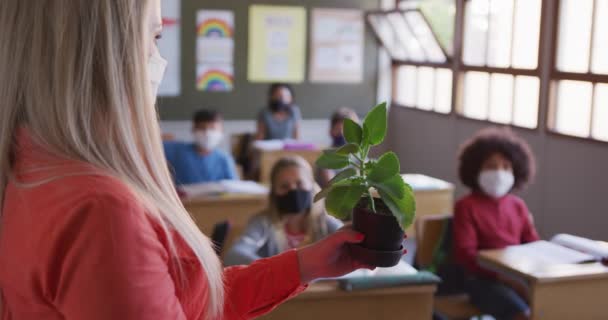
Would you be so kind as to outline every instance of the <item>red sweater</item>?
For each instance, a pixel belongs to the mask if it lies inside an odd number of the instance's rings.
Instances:
[[[13,172],[20,182],[40,182],[46,178],[56,176],[64,177],[34,185],[20,185],[11,179],[6,190],[0,227],[0,286],[4,300],[2,320],[105,320],[109,319],[134,320],[161,319],[200,320],[206,308],[204,301],[208,294],[208,285],[204,270],[190,249],[179,235],[173,234],[186,281],[181,282],[175,262],[169,253],[167,237],[122,182],[99,174],[98,170],[86,164],[53,156],[35,144],[23,130],[19,135]],[[224,319],[246,319],[258,316],[272,310],[275,306],[305,289],[301,283],[296,252],[290,251],[281,255],[256,262],[251,265],[224,269],[226,294]]]
[[[453,230],[453,247],[456,260],[471,274],[494,278],[494,274],[481,268],[477,261],[478,251],[485,249],[499,249],[508,246],[537,241],[539,237],[533,225],[530,214],[523,200],[516,196],[510,194],[498,199],[491,198],[481,193],[473,193],[457,201],[455,208]]]

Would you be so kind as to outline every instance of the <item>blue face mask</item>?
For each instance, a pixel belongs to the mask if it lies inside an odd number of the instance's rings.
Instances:
[[[335,147],[340,147],[346,144],[346,141],[343,135],[339,135],[341,136],[336,136],[332,137],[332,146]]]

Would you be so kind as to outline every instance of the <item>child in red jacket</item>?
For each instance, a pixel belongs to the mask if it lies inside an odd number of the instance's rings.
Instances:
[[[510,192],[521,188],[534,176],[535,160],[527,143],[507,129],[492,128],[481,131],[464,145],[459,156],[459,175],[462,183],[471,189],[471,193],[456,202],[453,228],[454,236],[454,252],[457,262],[464,267],[467,275],[467,290],[473,303],[482,311],[493,316],[497,319],[528,319],[529,308],[524,298],[525,292],[521,286],[479,266],[477,259],[478,251],[486,249],[497,249],[539,240],[539,236],[533,225],[531,216],[523,200]]]

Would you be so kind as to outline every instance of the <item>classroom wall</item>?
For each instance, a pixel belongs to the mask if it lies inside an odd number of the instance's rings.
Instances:
[[[533,214],[541,236],[546,238],[558,233],[565,232],[608,241],[608,144],[591,142],[550,134],[541,129],[535,130],[514,129],[517,133],[528,141],[537,157],[538,167],[538,174],[535,181],[521,194]],[[489,125],[488,123],[397,107],[392,107],[390,113],[389,122],[388,147],[396,151],[402,163],[403,171],[427,174],[456,183],[458,197],[465,195],[466,189],[457,180],[457,153],[460,145],[475,132]]]
[[[200,0],[182,0],[182,51],[182,92],[181,96],[171,98],[167,97],[159,99],[159,112],[162,120],[189,120],[194,111],[203,107],[211,107],[220,110],[227,120],[243,120],[254,119],[266,102],[268,84],[250,83],[247,80],[248,34],[248,23],[249,5],[256,4],[296,5],[307,7],[310,27],[310,9],[322,7],[333,8],[358,8],[364,10],[379,9],[380,0],[247,0],[226,0],[222,1]],[[228,93],[199,92],[195,88],[195,26],[196,12],[200,9],[225,9],[234,11],[236,24],[235,45],[235,90]],[[366,27],[364,66],[364,81],[359,84],[314,84],[307,81],[294,85],[297,102],[301,107],[304,118],[315,119],[326,119],[337,108],[343,106],[351,107],[364,114],[376,101],[378,60],[378,47],[370,30]],[[307,40],[307,58],[310,44]]]

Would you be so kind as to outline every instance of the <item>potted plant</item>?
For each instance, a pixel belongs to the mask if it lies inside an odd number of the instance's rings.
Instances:
[[[386,152],[378,160],[367,158],[371,148],[383,142],[387,131],[387,113],[386,102],[371,109],[363,121],[362,126],[349,119],[345,119],[343,131],[347,144],[339,148],[325,151],[316,161],[317,166],[328,169],[341,170],[329,183],[327,187],[315,195],[314,202],[325,198],[325,204],[329,213],[338,218],[345,219],[352,215],[354,229],[366,235],[362,244],[351,245],[351,253],[356,260],[371,266],[387,267],[396,265],[402,256],[404,231],[412,222],[415,214],[415,202],[412,189],[403,179],[400,173],[400,164],[395,152]]]

